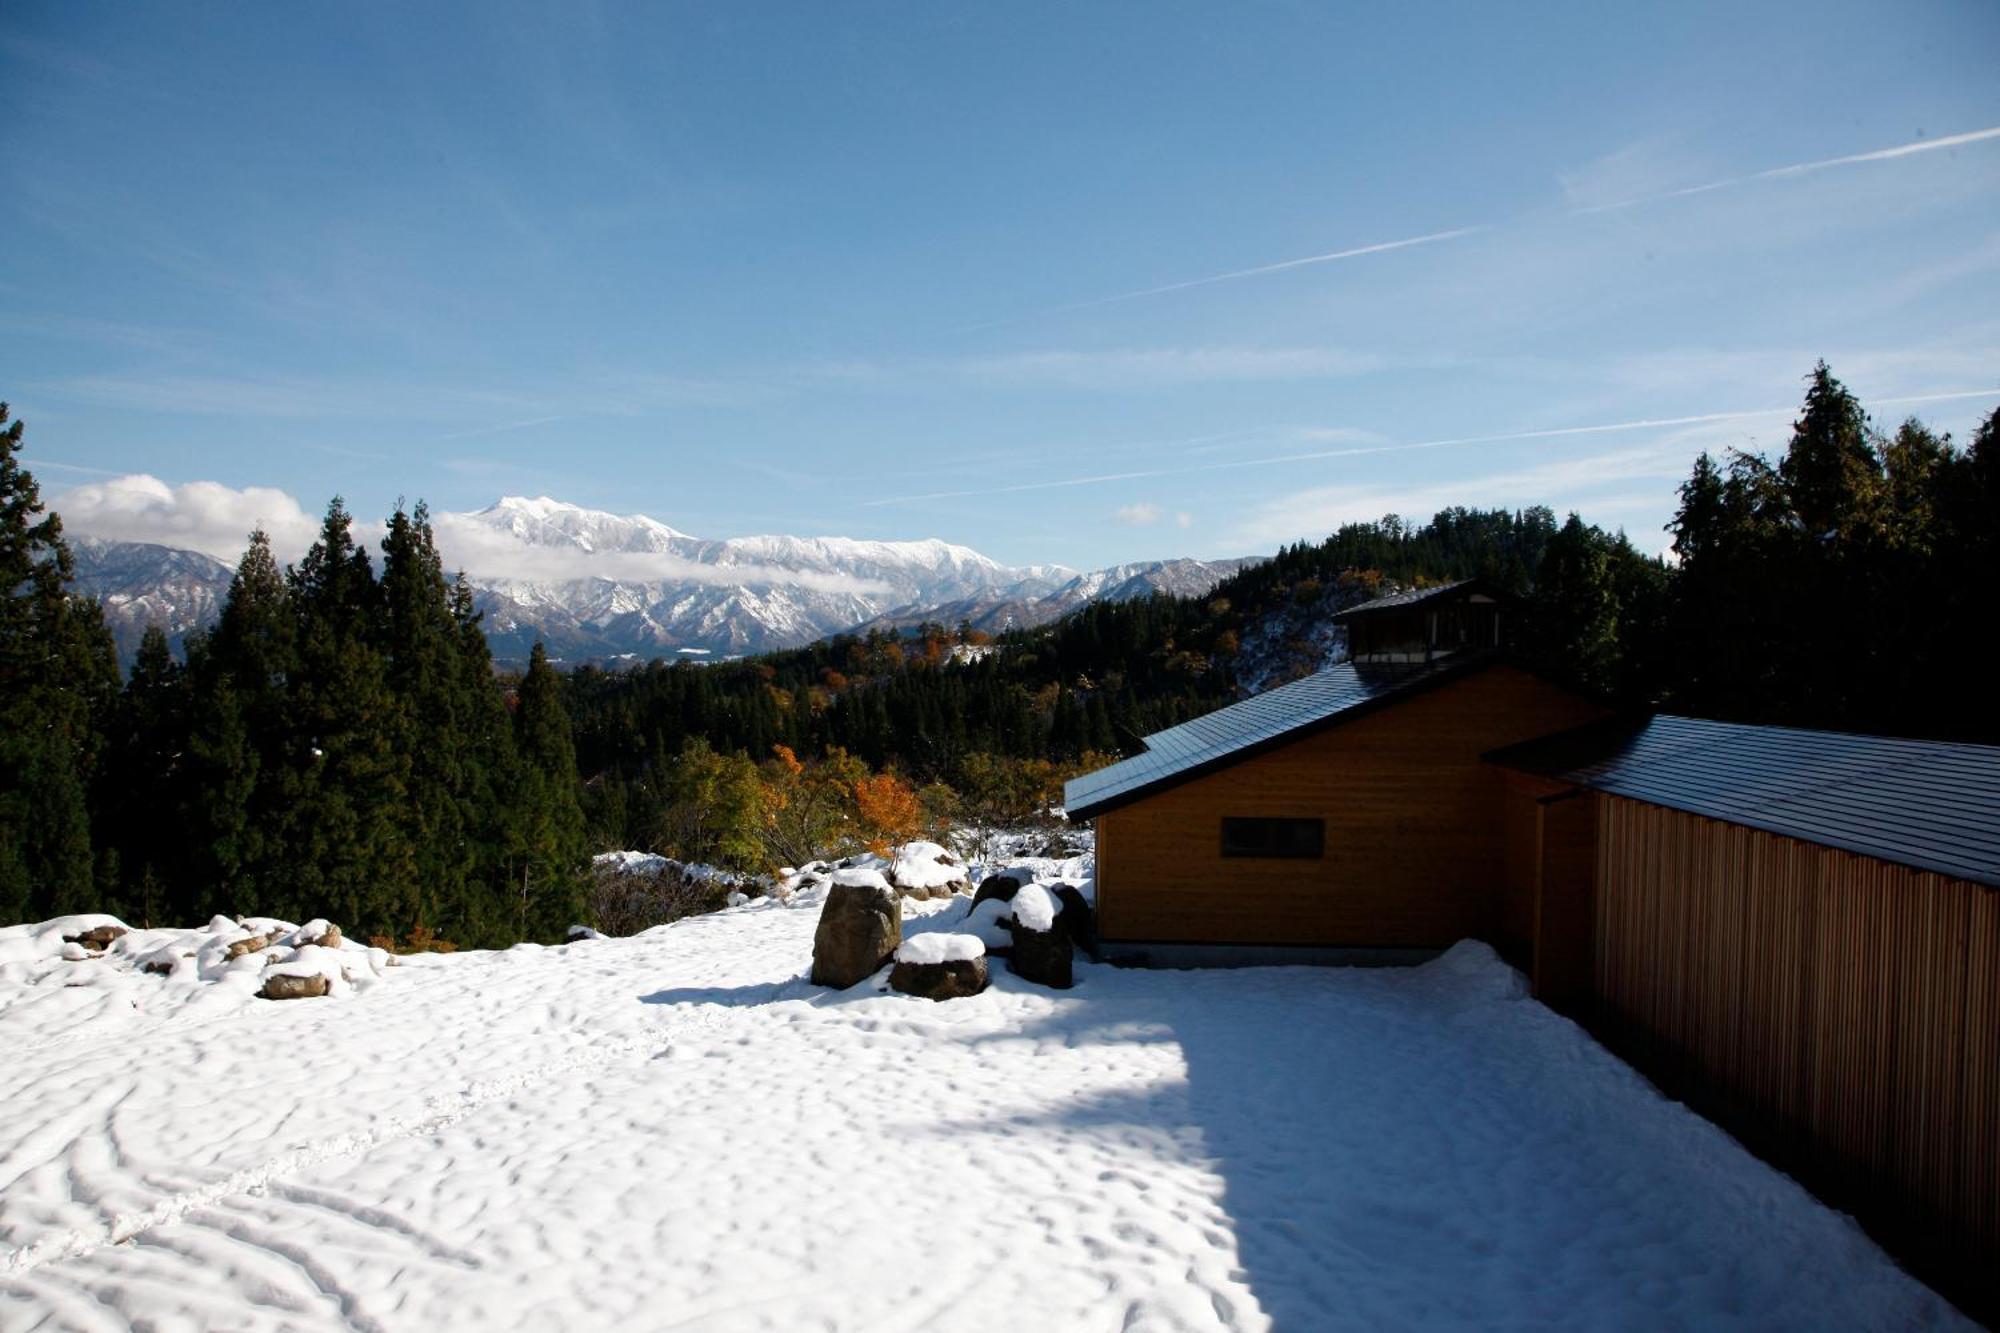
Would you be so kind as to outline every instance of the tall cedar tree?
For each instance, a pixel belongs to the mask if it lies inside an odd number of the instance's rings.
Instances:
[[[337,497],[330,506],[319,537],[289,579],[298,628],[297,663],[288,697],[286,773],[290,798],[285,824],[290,852],[297,860],[296,894],[285,904],[288,916],[329,915],[363,936],[403,933],[421,922],[422,908],[417,879],[417,852],[404,821],[413,756],[397,742],[407,736],[400,700],[390,690],[380,644],[381,594],[366,551],[353,542],[350,515]]]
[[[506,701],[494,673],[490,650],[469,583],[461,572],[453,583],[450,601],[460,696],[464,702],[461,724],[469,760],[459,797],[462,821],[472,840],[473,882],[456,910],[446,913],[441,924],[455,940],[496,946],[517,941],[512,848],[523,775]]]
[[[392,715],[399,732],[393,739],[398,753],[407,757],[406,799],[396,812],[399,838],[412,849],[412,871],[417,891],[413,920],[458,941],[472,943],[471,925],[460,910],[473,886],[476,864],[464,795],[475,785],[471,769],[477,764],[459,661],[460,644],[447,584],[423,503],[411,514],[398,507],[387,525],[380,593],[385,622],[386,686],[401,705]]]
[[[0,918],[10,920],[87,910],[102,902],[87,802],[103,728],[117,689],[117,660],[97,602],[72,595],[73,563],[57,514],[44,511],[35,479],[17,463],[24,428],[0,402]]]
[[[117,900],[138,925],[157,926],[188,919],[175,891],[188,881],[185,828],[177,808],[187,776],[185,760],[191,716],[190,677],[173,655],[165,632],[156,624],[147,626],[122,695],[113,711],[98,808],[109,816],[96,821],[103,841],[116,851],[122,880]]]
[[[295,878],[284,825],[291,792],[285,769],[290,750],[288,695],[296,670],[297,622],[291,594],[271,551],[266,533],[253,531],[213,632],[189,642],[191,711],[181,811],[188,834],[187,876],[171,899],[184,920],[199,920],[217,913],[276,913],[288,905]]]
[[[584,820],[578,798],[576,759],[570,721],[562,701],[562,684],[538,641],[521,684],[515,718],[516,742],[522,769],[516,806],[515,846],[516,938],[559,940],[569,925],[581,921],[584,909],[582,865],[586,849]]]

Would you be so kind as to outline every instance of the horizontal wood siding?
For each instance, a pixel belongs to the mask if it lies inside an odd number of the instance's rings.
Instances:
[[[1517,668],[1496,665],[1098,817],[1099,928],[1113,940],[1374,947],[1436,947],[1495,930],[1507,870],[1500,771],[1479,761],[1485,751],[1601,717],[1598,707]],[[1227,816],[1325,819],[1326,854],[1319,860],[1224,859],[1220,854],[1220,821]]]
[[[2000,894],[1976,885],[1623,798],[1600,800],[1595,973],[1601,1023],[1610,1039],[1656,1078],[1875,1230],[1916,1268],[1988,1318],[1999,1308],[2000,1200]]]

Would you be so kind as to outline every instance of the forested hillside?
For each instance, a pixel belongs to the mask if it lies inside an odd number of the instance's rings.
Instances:
[[[963,625],[842,637],[746,661],[555,673],[538,653],[524,677],[495,675],[466,583],[445,578],[424,507],[392,516],[378,574],[337,499],[305,560],[281,572],[261,536],[252,537],[215,630],[192,640],[182,663],[154,633],[122,685],[97,605],[70,593],[62,528],[18,463],[20,422],[0,435],[0,919],[104,907],[142,921],[252,911],[301,919],[325,912],[382,937],[446,935],[466,944],[553,937],[582,914],[581,865],[591,848],[642,847],[756,872],[827,850],[978,823],[1042,819],[1066,775],[1132,749],[1140,737],[1321,666],[1340,649],[1330,615],[1384,591],[1477,575],[1521,597],[1512,646],[1552,673],[1629,704],[1752,721],[2000,741],[2000,715],[1983,670],[2000,534],[2000,410],[1962,450],[1912,419],[1884,434],[1824,365],[1816,367],[1785,455],[1701,457],[1681,490],[1668,560],[1649,558],[1623,536],[1547,510],[1445,510],[1422,524],[1391,516],[1279,551],[1200,597],[1093,603],[1054,624],[993,638]]]

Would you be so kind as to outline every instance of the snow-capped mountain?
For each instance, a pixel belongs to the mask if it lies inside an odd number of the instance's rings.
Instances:
[[[509,497],[482,511],[438,516],[437,531],[446,556],[470,567],[497,656],[522,658],[537,636],[566,661],[684,655],[723,656],[769,651],[813,641],[902,608],[926,607],[996,590],[1058,584],[1075,574],[1059,566],[1011,568],[968,548],[939,540],[881,541],[776,535],[704,541],[642,516],[614,516],[549,500]]]
[[[201,552],[145,543],[104,541],[85,536],[69,538],[81,590],[100,599],[122,661],[132,660],[148,624],[160,624],[178,651],[188,633],[214,622],[225,601],[233,574],[231,566]]]
[[[1046,624],[1092,601],[1127,601],[1159,593],[1192,597],[1206,593],[1231,574],[1258,561],[1256,557],[1212,561],[1180,558],[1118,565],[1051,584],[1028,580],[1009,588],[979,594],[935,606],[897,610],[870,622],[865,628],[901,628],[932,621],[954,626],[963,623],[989,633]]]
[[[940,540],[886,541],[776,535],[710,540],[692,536],[643,515],[617,515],[541,498],[508,497],[481,511],[432,515],[447,566],[468,569],[497,659],[520,662],[539,638],[554,657],[573,662],[680,656],[709,659],[789,648],[855,627],[912,625],[930,619],[994,629],[1042,623],[1093,599],[1143,596],[1155,590],[1200,593],[1245,562],[1156,561],[1082,574],[1058,565],[1007,567],[967,547]],[[79,588],[103,599],[123,654],[129,657],[149,621],[160,621],[176,639],[214,619],[229,585],[230,567],[206,555],[158,545],[76,539]]]

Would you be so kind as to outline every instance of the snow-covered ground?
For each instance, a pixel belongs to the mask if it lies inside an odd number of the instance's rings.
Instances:
[[[1265,969],[1162,974],[1079,964],[1074,991],[1038,991],[1004,972],[983,996],[937,1003],[863,986],[833,994],[804,983],[817,907],[802,893],[788,905],[771,898],[620,939],[408,959],[343,997],[277,1002],[128,969],[80,987],[52,967],[0,977],[0,1329],[1127,1329],[1460,1327],[1895,1328],[1958,1325],[1952,1309],[1890,1263],[1864,1235],[1521,994],[1518,977],[1477,944],[1411,970]],[[969,907],[964,898],[906,903],[906,933],[960,928]]]

